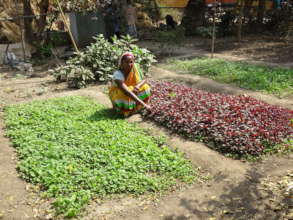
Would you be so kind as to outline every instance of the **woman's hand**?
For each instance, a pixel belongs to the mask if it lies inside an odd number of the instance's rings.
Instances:
[[[151,107],[142,101],[135,93],[135,89],[136,85],[131,92],[128,88],[124,82],[119,80],[115,80],[115,81],[120,89],[127,95],[132,98],[138,103],[145,107],[147,110],[151,110]]]
[[[133,90],[134,93],[137,94],[138,94],[139,90],[139,87],[137,86],[135,86]]]
[[[146,80],[143,80],[141,81],[134,87],[133,92],[137,94],[142,86],[146,83]]]
[[[148,110],[150,111],[151,110],[151,106],[147,104],[145,104],[144,107]]]

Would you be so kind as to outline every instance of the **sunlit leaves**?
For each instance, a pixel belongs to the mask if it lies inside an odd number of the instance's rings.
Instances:
[[[136,41],[129,36],[124,36],[120,39],[114,37],[112,43],[111,43],[101,35],[94,37],[95,42],[88,46],[85,51],[78,54],[67,61],[65,65],[49,71],[54,75],[54,77],[58,80],[62,79],[68,82],[70,87],[79,88],[86,87],[87,84],[92,83],[98,81],[103,82],[108,81],[112,79],[113,72],[118,69],[118,61],[121,55],[126,51],[130,51],[134,54],[136,63],[140,65],[145,74],[147,73],[152,63],[155,62],[154,55],[148,50],[140,47],[133,43]]]
[[[216,93],[211,93],[200,90],[196,90],[183,85],[169,82],[155,81],[151,81],[152,89],[152,111],[143,115],[165,126],[175,132],[196,140],[203,141],[212,147],[222,152],[226,153],[259,155],[272,148],[286,139],[292,138],[293,132],[292,121],[293,115],[293,111],[270,105],[247,96],[240,96],[224,95]]]
[[[176,72],[189,73],[199,75],[207,76],[218,81],[228,83],[232,83],[242,88],[245,88],[253,90],[263,91],[283,96],[293,94],[293,69],[276,68],[261,66],[254,65],[242,62],[238,62],[228,61],[221,59],[199,58],[195,59],[187,60],[170,60],[166,67],[170,69],[176,69]]]
[[[116,194],[127,193],[140,194],[148,191],[153,192],[164,190],[173,185],[180,182],[190,182],[195,178],[195,173],[190,163],[185,160],[181,154],[175,153],[165,146],[159,147],[156,140],[134,125],[115,117],[104,107],[85,97],[67,97],[45,101],[41,101],[7,107],[5,113],[7,134],[16,148],[19,156],[18,168],[23,179],[41,186],[47,196],[56,198],[53,205],[58,213],[70,217],[77,215],[85,204],[87,204],[92,196],[97,195],[102,196],[110,194]]]

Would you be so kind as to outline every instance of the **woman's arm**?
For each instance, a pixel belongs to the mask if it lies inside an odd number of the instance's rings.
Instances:
[[[121,90],[128,96],[134,99],[134,100],[142,105],[148,109],[150,109],[150,106],[145,103],[140,99],[137,96],[134,92],[130,91],[124,82],[120,80],[115,80],[116,83]]]
[[[142,86],[146,83],[146,80],[145,79],[141,81],[134,87],[134,92],[137,93]]]

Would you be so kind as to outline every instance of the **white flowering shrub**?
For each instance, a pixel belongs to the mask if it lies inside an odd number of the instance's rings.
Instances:
[[[118,62],[119,58],[124,52],[131,51],[134,55],[136,59],[136,64],[137,62],[145,74],[149,69],[152,63],[156,61],[153,54],[148,50],[144,48],[141,48],[134,44],[135,40],[128,36],[123,36],[121,39],[113,38],[113,43],[111,43],[104,38],[102,34],[98,36],[93,38],[96,40],[83,52],[78,53],[75,57],[71,58],[67,61],[65,66],[59,67],[50,71],[56,79],[57,81],[66,80],[68,83],[69,87],[78,88],[86,87],[89,83],[100,82],[106,82],[110,80],[114,71],[118,68]]]

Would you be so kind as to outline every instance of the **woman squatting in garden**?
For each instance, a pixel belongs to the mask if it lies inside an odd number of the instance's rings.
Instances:
[[[109,89],[109,95],[114,109],[125,117],[126,117],[134,113],[143,108],[150,110],[150,107],[148,103],[151,95],[150,91],[150,87],[143,78],[143,75],[139,67],[135,62],[135,56],[130,52],[125,52],[119,60],[119,69],[113,73],[113,80],[112,84]]]

